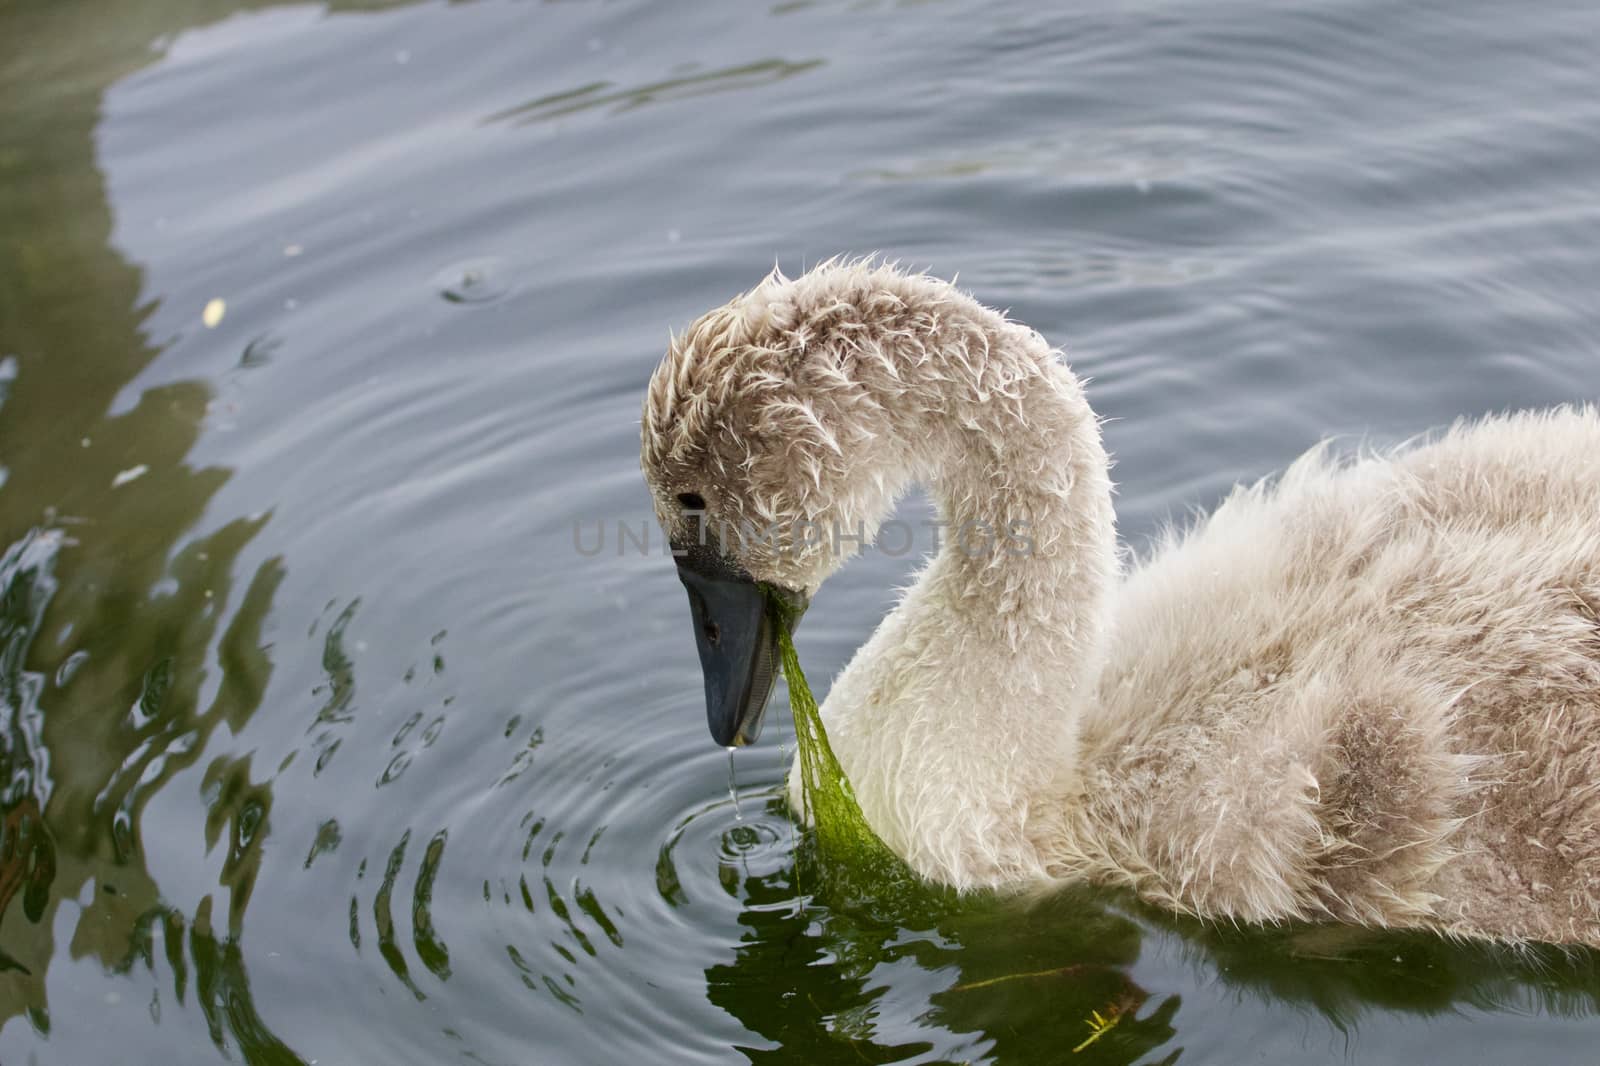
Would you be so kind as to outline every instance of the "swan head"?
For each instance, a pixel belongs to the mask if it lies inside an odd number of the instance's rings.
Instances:
[[[665,529],[690,600],[705,679],[709,726],[719,745],[743,745],[755,740],[777,672],[778,624],[792,624],[824,580],[869,541],[907,483],[928,462],[937,442],[924,430],[929,408],[914,369],[946,309],[975,304],[942,281],[879,265],[832,261],[792,280],[775,271],[753,289],[707,313],[674,338],[650,382],[642,415],[641,462],[659,520]]]

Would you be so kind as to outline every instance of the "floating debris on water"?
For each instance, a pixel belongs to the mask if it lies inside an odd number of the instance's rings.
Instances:
[[[147,464],[139,464],[135,466],[121,471],[114,476],[111,486],[114,490],[142,476],[148,472],[149,468]]]
[[[433,280],[441,296],[448,302],[459,304],[479,304],[493,301],[509,291],[509,285],[504,278],[500,260],[493,258],[482,258],[454,264],[439,272]]]
[[[1090,1035],[1084,1040],[1072,1049],[1074,1054],[1081,1052],[1115,1027],[1122,1017],[1121,1012],[1114,1008],[1108,1008],[1104,1014],[1097,1010],[1092,1010],[1086,1022],[1090,1029]]]

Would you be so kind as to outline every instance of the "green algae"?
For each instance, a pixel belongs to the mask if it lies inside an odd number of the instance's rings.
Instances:
[[[780,595],[769,592],[768,601],[779,639],[781,660],[796,732],[802,788],[802,824],[808,826],[801,856],[815,866],[816,891],[831,902],[915,903],[924,905],[947,900],[951,893],[922,879],[880,839],[867,821],[827,737],[816,702],[806,681],[791,635],[798,611]]]

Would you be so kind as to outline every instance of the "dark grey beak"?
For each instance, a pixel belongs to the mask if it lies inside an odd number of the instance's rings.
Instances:
[[[787,624],[791,630],[808,603],[802,594],[759,584],[737,564],[725,557],[714,539],[707,537],[702,544],[672,543],[679,576],[688,593],[705,686],[708,724],[714,741],[721,746],[743,746],[753,743],[759,735],[766,706],[780,669],[779,626]],[[769,603],[769,596],[779,598],[779,604]]]

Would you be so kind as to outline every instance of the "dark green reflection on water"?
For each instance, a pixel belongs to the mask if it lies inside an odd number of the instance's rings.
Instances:
[[[239,943],[233,937],[218,938],[210,928],[210,899],[203,901],[192,923],[171,908],[157,907],[140,916],[132,929],[128,955],[112,969],[126,974],[140,965],[154,973],[158,949],[173,974],[175,1000],[183,1004],[189,987],[191,963],[193,968],[193,994],[214,1044],[224,1049],[235,1042],[247,1062],[261,1066],[303,1066],[303,1061],[266,1026],[253,1001]],[[160,1021],[159,999],[151,1006],[155,1021]]]
[[[244,757],[219,759],[205,769],[206,846],[225,849],[219,886],[228,896],[224,927],[213,932],[210,896],[190,920],[166,907],[144,859],[139,827],[145,805],[174,775],[196,762],[219,723],[239,731],[260,706],[272,665],[260,633],[286,569],[276,558],[258,566],[217,643],[222,676],[213,699],[201,706],[209,648],[233,598],[236,563],[270,516],[234,521],[203,537],[185,540],[229,471],[193,468],[185,462],[202,429],[211,389],[200,381],[147,389],[125,413],[108,415],[116,396],[160,353],[145,339],[141,271],[110,248],[111,213],[95,156],[94,133],[105,88],[158,58],[151,42],[254,5],[221,0],[173,0],[120,7],[25,0],[7,6],[0,61],[0,343],[7,379],[0,418],[0,795],[0,1026],[20,1015],[47,1034],[46,970],[65,949],[54,944],[55,917],[63,902],[85,901],[72,936],[71,955],[96,957],[111,972],[152,964],[158,930],[178,1004],[192,994],[219,1049],[232,1046],[250,1063],[299,1061],[264,1025],[253,1003],[238,939],[270,825],[272,782]],[[140,475],[119,485],[117,475],[137,468]]]
[[[1139,986],[1130,975],[1152,935],[1165,935],[1199,971],[1246,996],[1311,1008],[1347,1037],[1358,1033],[1365,1015],[1380,1011],[1443,1015],[1470,1008],[1587,1016],[1600,1013],[1600,953],[1540,946],[1516,949],[1338,926],[1237,929],[1172,918],[1121,894],[1072,889],[1031,901],[976,897],[953,903],[937,895],[892,913],[827,908],[804,893],[804,863],[753,869],[724,862],[724,887],[744,905],[739,920],[745,930],[733,961],[706,970],[708,998],[775,1046],[737,1049],[758,1063],[893,1062],[924,1056],[955,1034],[970,1034],[972,1041],[954,1061],[980,1060],[1002,1063],[1171,1063],[1184,1051],[1182,997]],[[891,989],[929,979],[928,1010],[911,1020],[879,1008]],[[1094,1014],[1115,1022],[1096,1036]],[[908,978],[907,963],[921,975]]]
[[[25,669],[24,661],[55,585],[52,570],[56,537],[31,532],[0,555],[0,784],[0,917],[20,892],[23,914],[34,923],[42,918],[55,871],[55,846],[41,815],[49,790],[42,737],[42,717],[37,698],[45,678]],[[30,973],[27,966],[7,953],[0,941],[0,972]]]
[[[739,1048],[751,1061],[760,1063],[893,1062],[928,1054],[936,1045],[912,1032],[890,1042],[880,1034],[905,1022],[881,1016],[880,1005],[891,985],[879,968],[905,964],[948,979],[929,982],[931,1010],[915,1021],[933,1037],[937,1031],[973,1035],[972,1054],[1007,1062],[1058,1061],[1091,1034],[1086,1022],[1094,1011],[1116,1013],[1117,1024],[1073,1061],[1130,1061],[1171,1040],[1175,997],[1144,1011],[1150,995],[1127,978],[1126,968],[1138,958],[1142,934],[1137,921],[1081,892],[1064,892],[1031,904],[983,896],[961,900],[939,891],[917,899],[902,894],[893,906],[828,908],[802,892],[803,885],[817,883],[805,860],[776,869],[723,866],[742,874],[727,888],[745,904],[739,922],[746,930],[733,962],[710,968],[706,975],[709,999],[776,1046]],[[769,813],[779,814],[782,800],[775,800]]]
[[[1180,934],[1229,983],[1271,999],[1311,1005],[1342,1031],[1357,1031],[1364,1014],[1377,1010],[1408,1011],[1428,1015],[1444,1014],[1470,1007],[1486,1010],[1539,1010],[1556,1016],[1590,1016],[1600,1013],[1600,953],[1587,949],[1565,949],[1541,944],[1515,949],[1470,942],[1454,942],[1426,933],[1392,933],[1345,926],[1298,926],[1272,930],[1234,930],[1153,916]]]

